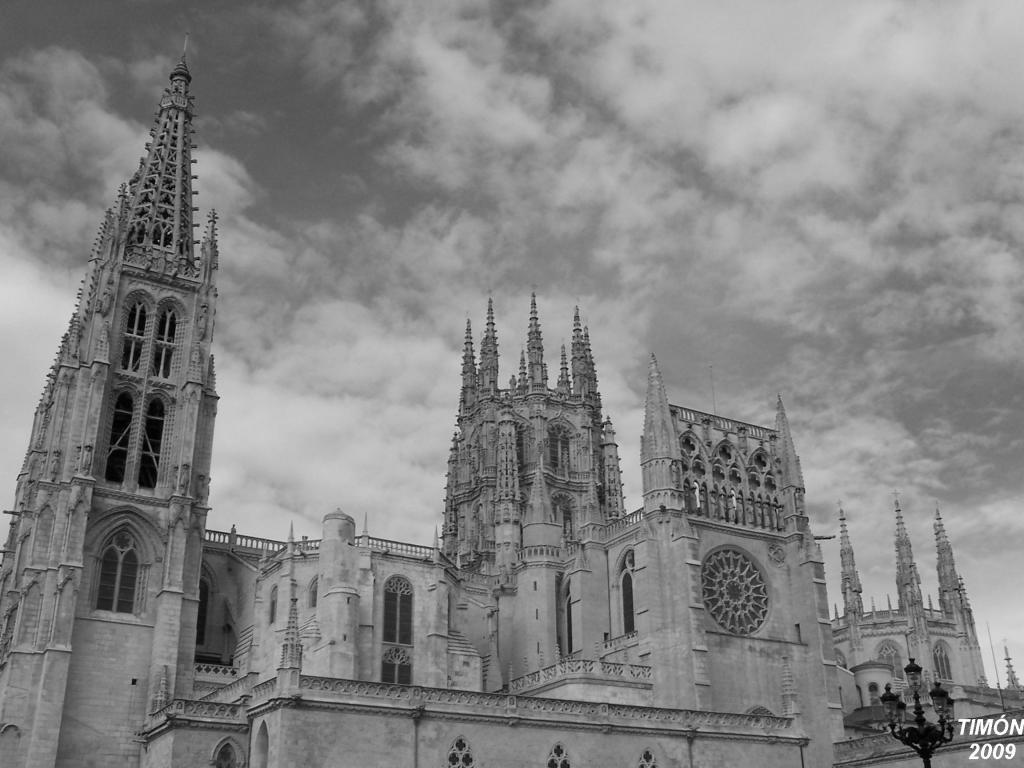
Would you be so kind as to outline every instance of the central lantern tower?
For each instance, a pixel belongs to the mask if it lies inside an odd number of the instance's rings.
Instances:
[[[570,354],[562,345],[559,372],[552,387],[549,380],[535,295],[531,299],[526,342],[519,361],[518,375],[511,375],[506,389],[499,386],[499,357],[493,302],[488,300],[486,326],[477,363],[470,324],[466,328],[459,413],[449,459],[443,535],[443,552],[465,568],[488,574],[509,573],[519,560],[519,549],[532,545],[558,546],[581,540],[588,525],[601,524],[624,515],[618,449],[610,419],[602,419],[601,403],[588,329],[581,322],[578,307],[573,315]]]

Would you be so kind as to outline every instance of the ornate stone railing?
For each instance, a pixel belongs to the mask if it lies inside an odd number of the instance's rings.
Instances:
[[[561,660],[555,664],[518,678],[509,681],[509,692],[516,693],[531,689],[548,683],[575,677],[600,681],[607,681],[614,678],[636,681],[651,680],[652,676],[651,666],[602,661],[593,659],[570,659]]]
[[[414,557],[422,559],[432,559],[434,555],[434,547],[418,545],[372,537],[364,534],[357,537],[356,542],[358,546],[387,553]]]
[[[769,440],[776,432],[760,426],[739,421],[678,406],[671,405],[670,410],[678,418],[696,425],[702,424],[706,418],[714,428],[724,431],[738,432],[741,427],[746,429],[747,436],[755,440]]]
[[[275,690],[277,681],[275,677],[254,686],[252,690],[252,697],[257,700],[266,697]]]
[[[257,551],[266,550],[270,553],[276,552],[286,547],[286,542],[239,534],[235,531],[226,532],[207,529],[205,537],[206,543],[221,544],[240,549],[247,549]]]
[[[225,685],[219,686],[201,696],[200,699],[204,701],[215,701],[228,703],[233,702],[242,696],[250,694],[250,688],[254,678],[252,674],[237,679],[232,682]]]
[[[176,699],[154,714],[154,717],[194,717],[235,722],[243,722],[245,718],[244,708],[240,704],[195,700]]]
[[[194,672],[197,677],[212,678],[226,679],[237,677],[238,671],[235,667],[228,665],[223,665],[204,663],[195,663],[194,668]]]
[[[383,706],[399,706],[411,708],[421,706],[442,708],[449,706],[465,707],[477,714],[489,714],[505,717],[519,717],[561,715],[569,717],[576,716],[583,722],[628,725],[639,723],[690,729],[700,727],[707,729],[717,727],[746,728],[759,733],[769,730],[784,731],[793,728],[793,719],[779,716],[686,710],[556,699],[537,697],[396,685],[302,675],[298,683],[303,698],[321,695],[376,700]]]

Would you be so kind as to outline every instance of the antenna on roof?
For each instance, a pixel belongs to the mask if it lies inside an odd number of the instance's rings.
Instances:
[[[715,392],[714,386],[713,371],[713,365],[708,364],[711,393],[712,401],[712,411],[713,415],[717,416],[717,408]]]

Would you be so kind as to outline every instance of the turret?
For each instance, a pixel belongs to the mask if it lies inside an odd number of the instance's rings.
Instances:
[[[610,418],[606,418],[602,426],[601,441],[603,476],[602,481],[604,493],[604,504],[605,514],[608,519],[613,519],[623,516],[625,507],[623,493],[620,462],[615,432]]]
[[[338,509],[323,517],[319,560],[320,572],[318,579],[317,621],[321,628],[322,642],[318,644],[311,661],[316,667],[316,673],[333,677],[352,678],[357,676],[358,664],[356,643],[359,625],[360,597],[357,587],[358,576],[356,538],[356,524],[352,517]]]

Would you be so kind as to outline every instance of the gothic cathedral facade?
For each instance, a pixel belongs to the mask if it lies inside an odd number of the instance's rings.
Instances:
[[[200,242],[193,241],[191,76],[183,59],[173,70],[139,169],[108,212],[90,258],[87,277],[37,410],[0,571],[0,750],[5,768],[244,766],[591,766],[760,765],[764,768],[829,765],[843,721],[822,559],[805,510],[802,472],[781,398],[771,428],[670,404],[656,359],[650,359],[642,440],[642,508],[625,508],[615,431],[603,409],[588,331],[575,314],[556,378],[549,378],[536,299],[529,309],[525,349],[506,387],[500,381],[497,323],[489,303],[478,357],[470,327],[466,331],[457,427],[448,463],[441,536],[428,546],[373,538],[340,509],[324,516],[321,538],[278,541],[207,529],[207,496],[217,398],[211,349],[216,308],[217,230],[213,215]]]

